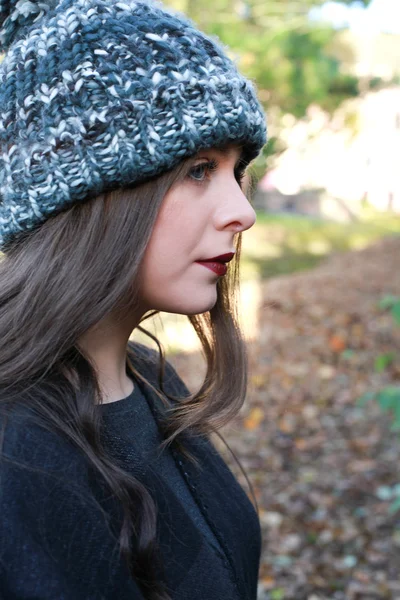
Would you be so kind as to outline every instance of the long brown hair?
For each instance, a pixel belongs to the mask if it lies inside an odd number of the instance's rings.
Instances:
[[[194,162],[193,158],[183,161],[173,170],[138,186],[111,191],[77,204],[47,220],[36,230],[24,235],[8,247],[0,263],[0,410],[4,417],[18,405],[27,404],[44,426],[68,438],[84,455],[122,507],[123,520],[119,536],[120,551],[147,600],[168,600],[169,596],[156,575],[156,510],[154,501],[142,483],[115,464],[105,451],[101,441],[101,415],[95,405],[102,401],[95,365],[79,346],[78,341],[82,335],[112,311],[134,306],[137,301],[137,274],[163,198],[172,185],[184,177]],[[200,339],[207,362],[207,372],[201,390],[180,402],[172,402],[163,392],[161,377],[159,394],[169,409],[163,446],[179,440],[182,433],[189,428],[195,433],[215,432],[235,416],[243,404],[246,390],[246,353],[235,311],[234,297],[238,282],[238,260],[230,265],[229,275],[218,282],[218,300],[210,312],[189,318]],[[133,557],[132,534],[136,535],[136,551]],[[128,351],[127,361],[135,375],[140,378],[129,358]],[[161,376],[164,365],[164,357],[161,349]],[[240,235],[237,240],[238,253],[240,249]]]

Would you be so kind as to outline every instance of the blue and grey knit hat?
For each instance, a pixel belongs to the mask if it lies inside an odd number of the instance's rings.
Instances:
[[[0,249],[24,233],[34,229],[52,215],[105,191],[139,183],[173,168],[183,159],[194,155],[201,149],[235,142],[243,145],[248,163],[258,155],[266,141],[265,117],[252,83],[242,76],[218,39],[206,36],[184,15],[167,9],[156,0],[0,0],[0,52],[7,52],[0,66]]]

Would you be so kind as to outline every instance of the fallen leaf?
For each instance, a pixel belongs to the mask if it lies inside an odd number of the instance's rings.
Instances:
[[[332,351],[336,353],[340,353],[344,351],[347,345],[346,341],[343,336],[336,334],[329,339],[329,346]]]
[[[255,407],[251,409],[250,413],[247,417],[244,422],[244,426],[247,430],[251,430],[251,431],[259,427],[259,426],[264,419],[264,412],[261,408],[257,407]]]

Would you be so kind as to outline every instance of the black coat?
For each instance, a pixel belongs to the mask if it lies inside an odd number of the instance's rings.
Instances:
[[[12,417],[6,426],[3,451],[6,457],[0,464],[0,600],[143,600],[143,596],[118,553],[115,537],[111,533],[113,520],[116,514],[112,500],[106,498],[81,452],[60,435],[50,432],[32,421],[28,414],[23,413]],[[203,436],[188,436],[185,445],[198,459],[202,466],[200,470],[174,450],[173,455],[200,510],[217,539],[224,553],[220,556],[233,591],[230,599],[206,591],[208,573],[199,572],[197,558],[203,543],[198,531],[170,491],[150,469],[142,480],[151,490],[159,508],[169,518],[158,520],[158,535],[168,588],[174,600],[256,600],[261,543],[259,521],[251,502],[212,444]],[[135,344],[135,368],[157,388],[157,357],[146,348]],[[186,387],[169,364],[166,373],[166,390],[182,398],[188,393]],[[157,419],[164,406],[157,395],[147,386],[143,389]],[[7,456],[18,461],[19,466],[7,461]],[[93,502],[93,493],[99,502]]]

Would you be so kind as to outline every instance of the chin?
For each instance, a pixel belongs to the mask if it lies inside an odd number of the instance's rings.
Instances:
[[[205,304],[199,305],[188,307],[183,307],[171,310],[164,310],[164,312],[168,312],[176,314],[179,314],[187,316],[193,316],[205,313],[211,310],[215,306],[216,300],[212,303]]]
[[[193,316],[203,314],[208,312],[212,309],[215,304],[214,302],[214,304],[204,308],[200,308],[196,310],[182,312],[181,314],[188,316]]]
[[[160,309],[160,311],[189,316],[192,316],[205,313],[211,310],[215,305],[217,301],[217,294],[215,289],[215,293],[211,294],[207,297],[203,298],[198,297],[194,299],[194,298],[189,302],[179,302],[173,304],[171,303],[168,307],[164,307]]]

